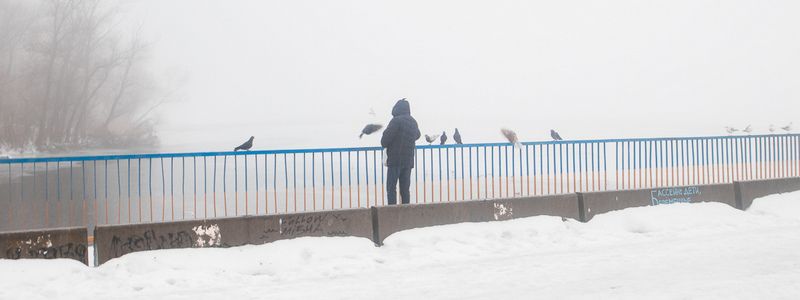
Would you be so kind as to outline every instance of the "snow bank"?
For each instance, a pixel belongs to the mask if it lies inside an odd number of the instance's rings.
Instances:
[[[328,297],[352,299],[391,295],[397,298],[479,298],[496,297],[529,298],[533,293],[568,298],[589,298],[596,297],[634,298],[650,295],[656,298],[699,297],[743,297],[766,294],[761,288],[779,289],[774,296],[800,296],[800,287],[782,285],[800,279],[800,236],[800,217],[793,213],[800,210],[800,192],[757,199],[749,210],[744,212],[720,203],[679,204],[625,209],[597,216],[588,224],[549,215],[498,222],[457,224],[409,230],[390,235],[379,249],[366,239],[351,237],[305,238],[279,241],[265,245],[218,249],[179,249],[133,253],[92,269],[71,260],[0,260],[0,299],[75,299],[90,295],[106,298],[264,298],[270,295],[280,298]],[[488,294],[485,285],[492,283],[508,286]],[[668,276],[669,285],[655,284],[666,279],[658,276]],[[575,281],[588,287],[576,289]],[[606,285],[616,288],[595,290]]]

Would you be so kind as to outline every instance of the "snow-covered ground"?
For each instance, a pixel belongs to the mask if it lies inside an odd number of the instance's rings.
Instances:
[[[33,260],[0,261],[0,299],[115,299],[488,299],[786,299],[798,299],[800,293],[800,192],[759,198],[746,213],[719,203],[683,204],[626,209],[597,216],[587,224],[555,217],[535,217],[502,222],[457,224],[404,231],[390,236],[381,248],[374,247],[370,240],[358,238],[302,238],[258,246],[248,246],[226,249],[185,249],[134,253],[92,269],[70,260],[41,261]]]

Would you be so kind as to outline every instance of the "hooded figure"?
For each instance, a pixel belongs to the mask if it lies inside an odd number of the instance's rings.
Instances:
[[[404,99],[398,101],[395,105],[392,111],[393,118],[389,123],[383,133],[381,144],[386,150],[387,155],[386,164],[388,168],[387,175],[387,196],[389,204],[396,204],[396,187],[399,180],[402,203],[406,204],[410,203],[410,176],[411,170],[414,166],[415,145],[415,141],[419,139],[421,135],[416,121],[411,115],[409,102]]]

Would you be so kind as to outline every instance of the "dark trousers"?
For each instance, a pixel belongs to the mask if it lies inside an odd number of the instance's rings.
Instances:
[[[411,167],[407,167],[389,166],[387,173],[387,190],[388,204],[393,205],[397,204],[397,185],[399,180],[401,200],[403,204],[410,204],[410,183]]]

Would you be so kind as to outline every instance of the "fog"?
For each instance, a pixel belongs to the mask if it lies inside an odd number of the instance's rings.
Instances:
[[[378,145],[379,134],[358,139],[359,130],[368,122],[389,123],[391,107],[398,98],[407,98],[424,134],[460,129],[466,143],[501,141],[500,127],[514,128],[523,141],[549,140],[549,128],[557,129],[565,139],[670,136],[724,135],[723,126],[744,127],[752,123],[755,133],[765,133],[769,124],[799,123],[800,72],[800,1],[582,1],[305,1],[125,0],[123,9],[131,26],[141,26],[143,38],[151,42],[151,71],[171,88],[169,103],[159,107],[159,134],[163,151],[199,151],[230,150],[254,134],[256,149],[304,148]],[[378,116],[369,115],[371,107]]]

